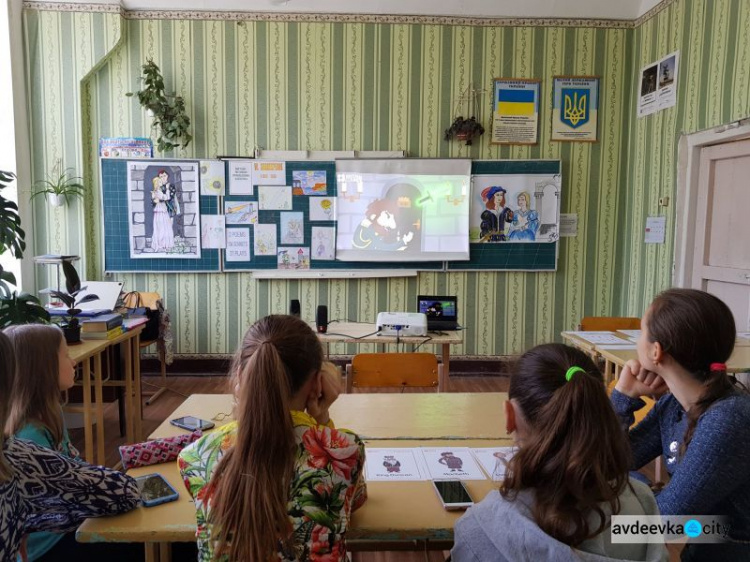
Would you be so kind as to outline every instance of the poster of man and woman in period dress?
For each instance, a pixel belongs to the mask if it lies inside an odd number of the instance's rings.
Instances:
[[[197,162],[184,163],[143,161],[128,163],[128,220],[130,258],[169,258],[198,259],[201,255],[201,238],[199,214],[199,171]]]
[[[554,242],[559,238],[559,209],[560,175],[476,175],[472,177],[472,193],[470,221],[470,243],[509,243]]]

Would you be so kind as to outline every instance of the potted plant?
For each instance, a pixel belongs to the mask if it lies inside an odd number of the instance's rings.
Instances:
[[[74,175],[76,171],[72,168],[62,169],[62,163],[59,159],[53,168],[52,172],[48,174],[46,179],[38,181],[32,191],[31,199],[42,194],[50,203],[53,207],[59,207],[64,205],[68,197],[83,197],[85,189],[82,177]]]
[[[185,103],[182,97],[173,93],[167,93],[165,89],[164,80],[159,68],[151,58],[143,66],[143,75],[140,79],[144,85],[143,89],[135,92],[141,105],[153,114],[152,126],[157,132],[157,150],[164,152],[181,146],[183,148],[187,147],[193,138],[189,132],[190,119],[185,112]],[[127,96],[135,95],[131,92]]]
[[[13,324],[40,322],[45,322],[49,320],[49,315],[36,297],[24,292],[18,293],[13,288],[16,284],[15,276],[0,265],[0,328]],[[16,258],[21,258],[25,249],[25,233],[21,226],[21,221],[16,203],[7,199],[0,195],[0,255],[9,252]],[[0,171],[0,191],[9,185],[16,176],[11,172]]]
[[[77,307],[81,304],[100,299],[96,294],[88,294],[84,295],[79,298],[78,296],[85,287],[81,287],[81,282],[72,262],[63,260],[62,267],[66,283],[66,292],[51,289],[47,289],[43,291],[60,300],[67,308],[67,315],[61,325],[68,344],[74,344],[80,342],[81,327],[77,316],[83,311]]]

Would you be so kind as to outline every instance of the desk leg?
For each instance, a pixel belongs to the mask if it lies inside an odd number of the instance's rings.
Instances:
[[[159,562],[171,562],[172,557],[171,554],[171,543],[165,542],[161,542],[163,543],[159,543]]]
[[[140,359],[140,347],[139,342],[140,336],[138,333],[131,341],[131,345],[133,357],[132,362],[132,371],[134,386],[134,398],[135,402],[134,415],[134,422],[135,438],[136,442],[142,441],[142,407],[141,384]]]
[[[92,411],[91,404],[91,369],[90,358],[83,360],[82,367],[83,415],[84,430],[85,446],[85,459],[88,463],[95,464],[93,437],[94,432],[91,415]]]
[[[133,396],[132,374],[133,372],[131,338],[120,343],[124,362],[123,376],[125,384],[125,405],[126,427],[126,443],[135,443],[134,432],[134,419]]]
[[[148,542],[144,544],[145,556],[145,562],[160,562],[159,557],[160,553],[159,544],[160,543]]]
[[[443,343],[442,346],[442,380],[439,381],[439,385],[438,390],[441,392],[449,392],[449,378],[450,370],[449,372],[450,358],[450,344]]]
[[[605,366],[604,373],[605,385],[608,385],[614,377],[613,368],[613,363],[605,359]]]
[[[102,366],[101,353],[97,353],[94,357],[94,379],[95,401],[95,411],[97,430],[97,463],[101,465],[105,465],[104,428],[103,401],[102,378]]]

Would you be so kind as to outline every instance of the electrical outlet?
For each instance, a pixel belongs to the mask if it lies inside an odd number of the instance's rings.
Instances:
[[[671,199],[667,196],[663,197],[662,196],[659,200],[659,206],[663,207],[667,207],[669,204],[669,200]]]

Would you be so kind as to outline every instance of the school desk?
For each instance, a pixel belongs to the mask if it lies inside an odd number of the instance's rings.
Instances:
[[[507,399],[507,393],[358,393],[354,394],[341,394],[331,407],[330,414],[336,426],[352,430],[363,438],[380,439],[416,439],[433,438],[456,439],[506,439],[504,403]],[[170,424],[169,420],[188,415],[214,421],[217,427],[232,421],[233,396],[228,394],[192,394],[148,437],[152,439],[180,435],[190,432]]]
[[[417,550],[450,548],[453,538],[453,527],[462,512],[444,510],[429,480],[402,482],[367,482],[368,498],[362,507],[353,514],[347,538],[348,548],[352,550],[386,550],[398,543],[401,548]],[[156,472],[162,474],[181,495],[177,501],[149,508],[140,507],[128,513],[117,516],[86,520],[78,529],[76,537],[79,542],[147,542],[147,560],[169,561],[169,549],[166,543],[194,541],[196,527],[194,505],[182,482],[175,462],[130,470],[129,475],[139,476]],[[366,440],[366,447],[379,448],[433,446],[487,447],[511,445],[510,439],[496,440],[446,440],[390,441]],[[489,479],[465,482],[475,503],[484,498],[498,484]]]
[[[337,343],[349,343],[360,344],[365,343],[388,344],[395,344],[402,343],[416,345],[441,345],[443,370],[442,377],[439,381],[438,390],[444,392],[448,391],[450,359],[450,345],[463,343],[462,331],[442,331],[438,333],[430,333],[426,336],[415,337],[411,336],[386,336],[378,335],[376,325],[367,323],[334,322],[329,324],[325,334],[318,333],[320,341],[326,344]],[[315,330],[315,325],[310,326]]]
[[[136,326],[112,340],[84,340],[79,344],[69,346],[70,357],[77,364],[81,364],[83,402],[82,407],[66,406],[67,411],[83,414],[84,432],[84,457],[87,462],[105,464],[103,402],[103,385],[123,385],[125,389],[126,430],[126,439],[129,444],[140,440],[142,433],[141,391],[139,341],[143,326]],[[102,381],[102,356],[106,350],[119,345],[123,362],[123,381]],[[92,423],[92,412],[96,423],[96,455],[94,449],[94,423]],[[91,401],[92,373],[93,373],[94,402]]]

